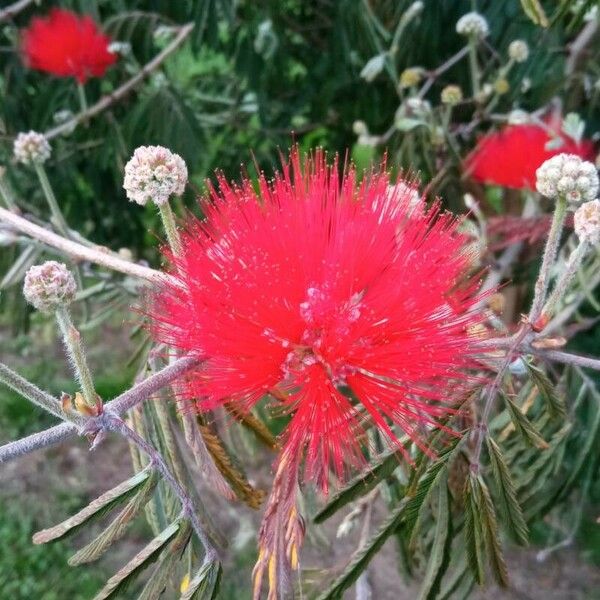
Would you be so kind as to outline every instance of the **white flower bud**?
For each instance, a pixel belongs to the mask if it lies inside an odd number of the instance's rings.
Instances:
[[[188,176],[187,168],[184,161],[180,156],[161,146],[141,146],[135,150],[134,154],[125,167],[125,176],[123,186],[129,199],[141,205],[145,205],[149,201],[153,202],[158,206],[166,203],[171,195],[181,195],[185,188]]]
[[[368,134],[368,128],[365,122],[361,120],[355,120],[352,127],[353,131],[357,136],[366,135]]]
[[[569,202],[577,204],[581,202],[594,199],[598,193],[599,185],[598,172],[593,164],[583,160],[578,156],[564,153],[553,157],[544,162],[536,171],[536,189],[543,195],[549,198],[556,198],[560,195],[564,195]]]
[[[600,243],[600,200],[596,199],[582,204],[574,213],[574,222],[575,232],[581,242],[585,241],[596,246]]]
[[[65,264],[54,261],[47,261],[42,264],[32,266],[27,272],[24,280],[23,293],[26,301],[42,312],[51,313],[61,306],[69,305],[74,299],[77,291],[77,287],[74,277]]]
[[[509,58],[518,63],[524,62],[528,59],[529,55],[529,48],[527,43],[523,40],[514,40],[509,44],[508,52]]]
[[[456,24],[456,30],[459,35],[468,36],[473,36],[477,38],[485,38],[489,33],[489,27],[486,19],[480,14],[476,12],[469,12],[461,17]]]
[[[441,103],[448,105],[455,105],[462,101],[463,97],[463,93],[461,88],[457,85],[448,85],[444,87],[441,93]]]
[[[31,130],[28,132],[22,132],[18,134],[14,142],[13,149],[15,159],[19,162],[25,164],[30,164],[36,162],[42,164],[51,156],[51,148],[49,142],[43,134]]]

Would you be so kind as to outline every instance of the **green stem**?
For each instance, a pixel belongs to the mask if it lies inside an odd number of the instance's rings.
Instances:
[[[559,301],[565,294],[569,286],[574,278],[589,247],[587,241],[581,241],[576,248],[570,255],[564,271],[561,275],[552,292],[542,310],[541,314],[546,317],[551,318]]]
[[[477,57],[477,44],[478,38],[473,35],[469,35],[469,62],[473,95],[476,99],[480,93],[480,72]]]
[[[174,255],[178,256],[181,252],[181,239],[176,224],[174,214],[168,201],[159,205],[160,214],[169,245]]]
[[[34,164],[35,169],[46,199],[51,211],[51,220],[63,236],[70,239],[71,237],[67,223],[59,206],[48,178],[44,167],[42,163],[36,161]]]
[[[8,184],[5,180],[5,171],[4,167],[0,167],[0,196],[2,198],[8,209],[14,212],[17,212],[18,208],[13,196],[10,188]]]
[[[86,113],[88,109],[88,105],[84,86],[82,83],[78,83],[77,88],[80,107],[82,113]]]
[[[76,374],[78,380],[81,386],[83,398],[90,407],[96,407],[98,397],[95,390],[91,373],[87,363],[79,331],[75,327],[72,321],[68,308],[64,306],[57,308],[55,315],[64,340],[65,345]]]
[[[539,316],[546,297],[549,283],[549,275],[551,267],[556,257],[567,210],[567,199],[561,195],[557,200],[548,239],[545,248],[542,263],[535,286],[534,298],[532,304],[529,315],[529,321],[534,324]]]

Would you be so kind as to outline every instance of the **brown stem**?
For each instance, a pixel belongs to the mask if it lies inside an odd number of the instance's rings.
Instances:
[[[194,25],[191,23],[182,26],[174,40],[150,61],[134,76],[110,94],[104,96],[94,105],[76,115],[71,119],[45,132],[45,138],[51,139],[67,131],[70,131],[76,126],[85,121],[86,122],[90,119],[103,111],[116,102],[120,100],[133,90],[141,81],[154,71],[182,44],[192,31]]]

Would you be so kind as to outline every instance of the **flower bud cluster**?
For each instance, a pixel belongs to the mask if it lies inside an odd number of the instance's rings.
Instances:
[[[473,36],[477,38],[485,38],[489,33],[489,27],[487,21],[484,16],[476,12],[470,12],[460,17],[456,24],[456,30],[459,35],[468,36]]]
[[[527,43],[523,40],[514,40],[509,44],[508,52],[509,58],[518,63],[524,62],[528,59],[529,55],[529,48]]]
[[[457,85],[448,85],[444,87],[441,93],[441,103],[451,106],[460,103],[463,99],[463,93],[461,88]]]
[[[591,201],[583,203],[575,212],[574,217],[574,222],[575,232],[581,242],[587,242],[593,245],[598,245],[600,242],[600,200],[596,199]]]
[[[74,300],[77,291],[77,287],[74,277],[65,264],[54,261],[47,261],[42,264],[32,266],[25,275],[23,293],[26,301],[42,312],[51,313],[61,306],[66,306]]]
[[[553,157],[544,162],[536,171],[536,189],[543,195],[549,198],[557,198],[562,195],[570,202],[574,204],[595,199],[598,193],[599,185],[598,173],[595,166],[591,163],[582,159],[576,155],[563,153]]]
[[[124,186],[128,199],[144,206],[149,200],[159,206],[166,203],[171,195],[181,195],[185,188],[188,177],[187,166],[180,156],[161,146],[141,146],[136,149],[133,156],[125,166]]]
[[[49,142],[43,134],[30,130],[32,131],[19,133],[14,141],[13,148],[14,157],[19,162],[24,164],[43,163],[51,156],[51,148]]]

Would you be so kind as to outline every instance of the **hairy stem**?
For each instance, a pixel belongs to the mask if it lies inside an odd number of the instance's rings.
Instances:
[[[103,267],[128,275],[146,280],[155,283],[160,283],[169,279],[169,276],[158,271],[126,260],[106,248],[98,246],[89,247],[61,236],[45,228],[35,224],[20,216],[0,207],[0,221],[8,224],[18,231],[53,248],[58,250],[74,259],[89,261]]]
[[[28,400],[59,418],[65,420],[73,420],[80,424],[82,419],[78,419],[76,415],[67,415],[64,411],[60,402],[55,398],[18,374],[2,363],[0,363],[0,381]]]
[[[80,333],[73,324],[69,310],[65,305],[57,309],[55,314],[64,342],[66,348],[77,378],[81,386],[84,400],[91,407],[95,407],[98,399],[94,386],[92,376],[88,365],[83,346]]]
[[[181,241],[175,220],[174,214],[168,201],[159,205],[160,214],[169,245],[173,254],[177,256],[181,253]]]
[[[559,300],[563,298],[568,288],[576,274],[588,249],[588,243],[585,241],[581,241],[576,248],[570,255],[564,270],[561,275],[541,312],[542,317],[552,318]]]
[[[71,237],[67,223],[57,201],[43,165],[43,164],[37,161],[34,164],[35,169],[51,212],[51,221],[57,228],[60,233],[67,238]]]
[[[144,401],[157,391],[200,364],[200,360],[196,357],[183,357],[136,385],[105,405],[105,410],[109,410],[114,414],[120,415]],[[76,426],[70,423],[62,423],[62,424],[13,442],[0,446],[0,463],[29,453],[35,450],[57,444],[75,435],[78,430]]]
[[[534,324],[539,316],[546,297],[549,283],[549,276],[551,267],[556,257],[566,215],[567,207],[567,200],[561,196],[557,200],[549,234],[544,251],[542,263],[537,280],[535,284],[534,297],[529,314],[529,321]]]
[[[181,504],[185,515],[189,519],[196,534],[204,547],[206,555],[206,560],[213,560],[218,559],[217,552],[210,541],[199,520],[191,498],[170,471],[166,463],[158,451],[149,444],[136,432],[127,425],[120,417],[109,412],[105,412],[102,419],[107,429],[120,433],[125,438],[134,444],[149,457],[151,463],[158,471],[177,497]]]

